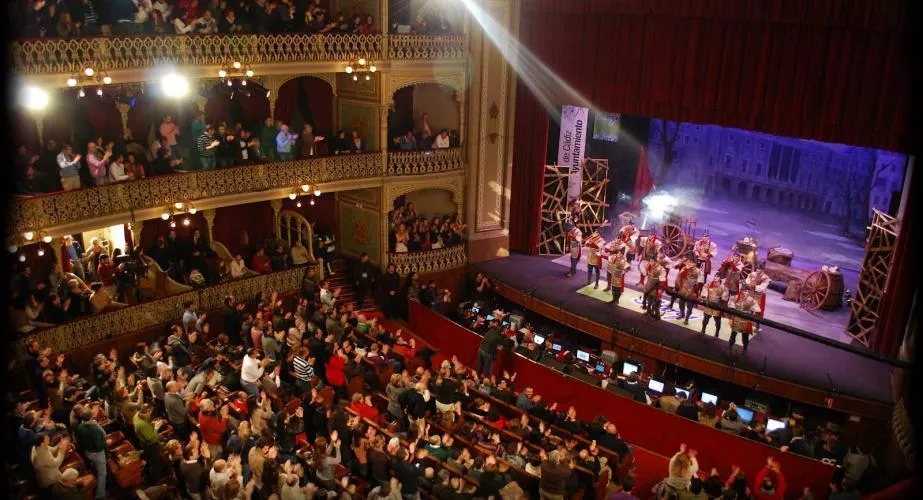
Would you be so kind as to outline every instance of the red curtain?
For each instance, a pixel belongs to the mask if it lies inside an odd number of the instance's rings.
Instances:
[[[919,222],[914,215],[919,214],[922,209],[920,202],[921,175],[916,168],[911,173],[909,181],[911,185],[907,191],[906,205],[890,270],[887,287],[879,309],[879,321],[873,344],[875,352],[896,358],[910,318],[913,295],[919,292],[919,257],[921,236]]]
[[[249,262],[250,250],[263,244],[267,238],[275,237],[274,228],[273,212],[269,201],[263,202],[217,208],[212,232],[214,240],[223,244],[233,253],[241,253],[247,262]],[[246,241],[243,240],[246,233]]]
[[[140,241],[136,243],[141,245],[143,249],[147,250],[155,245],[157,238],[161,236],[166,237],[171,229],[175,229],[179,240],[184,241],[192,237],[193,230],[198,229],[201,231],[204,238],[208,238],[207,224],[201,213],[194,214],[196,215],[181,214],[174,217],[177,224],[176,228],[170,228],[170,221],[165,221],[159,218],[144,221],[140,236]],[[187,217],[191,223],[187,226],[182,223]]]
[[[540,79],[552,104],[581,104],[554,83],[559,77],[599,109],[636,115],[741,128],[786,136],[904,151],[912,147],[909,131],[912,54],[908,49],[908,0],[870,2],[765,0],[746,2],[735,0],[595,0],[589,3],[558,0],[533,0],[522,3],[520,33],[521,43],[554,73]],[[524,181],[525,174],[537,175],[537,164],[526,149],[544,150],[546,132],[533,125],[534,108],[517,105],[514,153],[515,169],[526,170],[520,178],[525,184],[513,182],[512,191],[536,189],[537,183]],[[511,247],[521,249],[529,241],[512,236],[529,233],[517,225],[523,223],[535,230],[536,225],[521,218],[511,220]]]
[[[143,145],[148,146],[147,140],[151,129],[152,121],[152,104],[148,97],[138,96],[134,100],[127,114],[127,126],[132,132],[132,136]]]
[[[517,85],[516,102],[516,141],[514,141],[513,168],[511,183],[510,214],[525,214],[519,217],[512,217],[510,223],[509,244],[512,251],[534,254],[538,251],[538,241],[541,225],[541,212],[545,159],[549,120],[548,114],[520,79]]]
[[[104,141],[113,140],[122,135],[123,130],[123,126],[120,112],[112,99],[105,96],[101,97],[93,93],[88,93],[86,97],[87,115],[93,129],[94,137],[103,137]]]
[[[778,449],[679,417],[567,377],[543,365],[505,351],[498,357],[495,369],[518,374],[515,385],[517,390],[521,390],[527,385],[532,385],[545,401],[557,402],[560,409],[573,405],[581,418],[588,420],[602,414],[613,420],[623,438],[636,447],[633,453],[672,456],[684,442],[692,449],[696,449],[700,470],[707,471],[715,467],[725,475],[734,465],[740,466],[752,483],[752,479],[765,464],[767,456],[772,456],[781,463],[781,469],[787,481],[787,497],[799,496],[805,486],[809,486],[815,495],[824,496],[835,467],[819,461],[789,453],[782,453]],[[409,304],[411,331],[440,351],[446,358],[456,355],[461,362],[469,366],[475,366],[481,337],[412,300]],[[667,476],[668,470],[664,468],[658,472],[657,482]]]
[[[333,93],[329,84],[325,80],[309,77],[300,77],[289,81],[282,85],[275,106],[274,118],[288,124],[292,122],[293,116],[299,105],[298,99],[299,85],[307,95],[314,119],[317,123],[312,124],[316,134],[325,134],[329,136],[334,132],[333,115]]]
[[[228,94],[213,91],[205,106],[204,110],[206,123],[216,125],[224,121],[229,121],[230,116],[230,95]]]

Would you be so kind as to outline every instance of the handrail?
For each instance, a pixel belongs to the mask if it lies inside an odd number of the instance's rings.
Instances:
[[[249,34],[104,36],[69,38],[43,38],[14,40],[9,48],[14,70],[22,74],[78,73],[87,65],[103,68],[109,71],[145,68],[157,65],[222,65],[233,59],[251,64],[294,63],[313,61],[345,61],[361,56],[376,61],[386,60],[461,59],[467,56],[467,35],[402,35],[314,34],[298,33],[294,34]]]
[[[137,180],[16,198],[9,205],[7,232],[18,233],[29,230],[35,231],[82,220],[128,212],[134,210],[167,206],[177,201],[196,200],[219,196],[295,187],[307,183],[313,184],[349,180],[381,178],[384,151],[353,154],[334,155],[290,161],[255,164],[212,170],[152,176]],[[464,162],[453,162],[444,170],[465,168]],[[420,175],[409,170],[401,173],[393,172],[388,175]],[[426,167],[419,167],[417,171],[424,174]]]
[[[170,296],[133,306],[79,318],[57,326],[32,333],[19,339],[18,343],[24,346],[34,339],[44,346],[53,348],[56,352],[67,352],[100,341],[160,325],[179,322],[183,311],[183,303],[190,302],[195,303],[200,311],[221,307],[225,296],[232,295],[239,300],[250,300],[262,291],[290,292],[299,289],[307,267],[298,267],[276,272],[232,280],[203,288]]]
[[[413,273],[427,273],[453,269],[464,266],[467,261],[465,245],[461,244],[438,249],[418,252],[388,252],[388,263],[395,266],[396,272],[403,277]]]
[[[464,166],[464,147],[456,147],[455,148],[439,149],[428,151],[394,151],[388,153],[388,175],[414,175],[443,172],[456,170]]]

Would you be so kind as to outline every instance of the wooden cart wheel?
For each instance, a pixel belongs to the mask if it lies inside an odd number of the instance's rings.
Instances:
[[[666,223],[661,228],[662,249],[667,257],[671,259],[684,253],[687,245],[685,235],[681,228],[674,224]]]
[[[819,271],[815,271],[805,279],[800,292],[800,307],[806,310],[811,311],[817,310],[825,302],[830,291],[830,280],[826,273]]]
[[[748,275],[755,270],[755,266],[753,261],[748,260],[742,260],[743,265],[740,274],[740,280],[741,282],[745,281]]]

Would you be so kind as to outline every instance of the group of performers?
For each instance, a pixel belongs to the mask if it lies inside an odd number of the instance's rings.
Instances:
[[[705,334],[709,321],[714,320],[714,336],[718,338],[724,313],[708,305],[717,304],[752,315],[763,316],[766,302],[765,293],[771,281],[762,269],[755,269],[741,280],[745,260],[739,253],[733,253],[723,261],[710,281],[713,260],[718,254],[717,245],[711,241],[708,232],[694,243],[691,255],[680,257],[674,264],[665,253],[662,242],[654,232],[643,237],[630,219],[625,225],[618,229],[613,239],[607,243],[597,231],[585,239],[577,225],[570,224],[566,234],[565,247],[571,258],[570,269],[565,276],[572,277],[576,275],[578,264],[585,252],[588,270],[587,283],[599,287],[600,272],[604,267],[607,272],[608,284],[604,291],[612,293],[610,303],[618,304],[624,289],[626,276],[636,258],[640,259],[638,266],[640,278],[636,285],[643,290],[642,306],[647,316],[660,320],[662,295],[669,290],[671,295],[670,308],[678,301],[680,314],[684,324],[688,324],[695,304],[694,300],[703,300],[708,303],[702,307],[703,319],[701,333]],[[732,350],[740,333],[745,353],[748,347],[750,338],[759,328],[754,322],[731,314],[729,346]],[[677,270],[672,289],[668,286],[668,279],[671,269]]]

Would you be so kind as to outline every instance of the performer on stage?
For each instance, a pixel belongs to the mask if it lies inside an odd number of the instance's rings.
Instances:
[[[617,237],[603,246],[602,259],[610,264],[616,255],[620,255],[625,256],[627,251],[627,245]],[[609,292],[611,288],[611,275],[608,277],[609,283],[604,290],[605,292]],[[608,263],[607,265],[607,273],[608,271]]]
[[[587,285],[593,282],[594,271],[595,273],[595,280],[594,289],[598,289],[600,276],[601,260],[601,250],[604,246],[605,242],[597,231],[595,232],[586,239],[587,256],[588,278]]]
[[[639,287],[645,283],[645,272],[650,262],[657,260],[659,254],[662,246],[662,242],[657,237],[652,227],[650,236],[639,238],[638,243],[641,262],[639,268],[641,275],[637,284]]]
[[[643,307],[648,315],[655,319],[659,320],[661,315],[660,307],[663,290],[666,286],[666,279],[669,261],[665,256],[661,255],[659,259],[655,258],[648,262],[645,275]]]
[[[729,341],[729,349],[733,350],[738,333],[742,334],[743,348],[743,353],[747,352],[750,337],[754,330],[753,321],[735,315],[731,317],[731,333]],[[747,314],[757,315],[762,311],[756,299],[747,293],[739,292],[729,304],[728,307]]]
[[[687,257],[682,257],[677,263],[672,266],[672,269],[681,270],[675,279],[673,288],[674,292],[671,296],[671,300],[667,308],[672,309],[679,295],[678,291],[683,283],[682,281],[688,273],[684,274],[681,272],[690,265],[695,265],[691,258]]]
[[[700,284],[706,283],[712,270],[712,260],[717,254],[717,247],[715,243],[711,241],[707,229],[700,240],[695,242],[693,249],[693,253],[695,257],[695,263],[702,272],[700,278]],[[701,290],[701,285],[698,289]]]
[[[709,303],[716,303],[724,306],[729,298],[728,291],[721,278],[716,275],[705,289],[705,300]],[[711,318],[714,318],[715,324],[715,329],[714,336],[718,338],[721,325],[722,314],[719,310],[705,306],[703,310],[704,317],[703,318],[701,333],[705,334],[706,328]]]
[[[746,287],[750,296],[756,300],[759,306],[759,316],[764,317],[766,305],[766,297],[765,293],[768,287],[771,282],[771,278],[761,269],[757,269],[749,273],[745,281]],[[757,332],[759,331],[759,324],[755,327]]]
[[[726,259],[722,264],[719,274],[724,278],[726,287],[731,295],[735,295],[739,292],[740,286],[740,277],[744,266],[740,255],[734,254]]]
[[[680,297],[680,315],[683,319],[683,323],[688,325],[694,306],[694,304],[690,299],[698,298],[698,279],[701,272],[693,259],[685,258],[683,266],[676,279],[675,286],[675,294]]]
[[[575,276],[578,262],[580,261],[582,249],[582,233],[578,227],[574,226],[567,231],[565,242],[565,250],[570,253],[571,267],[569,272],[565,274],[565,277],[571,277]]]
[[[626,260],[630,263],[633,261],[636,253],[635,247],[639,234],[637,228],[635,227],[633,219],[629,218],[627,223],[619,229],[617,239],[621,241],[625,244],[626,252]]]
[[[625,274],[629,271],[631,267],[623,253],[619,252],[614,252],[609,257],[607,265],[608,280],[609,284],[607,290],[611,289],[612,293],[612,298],[610,303],[618,304],[620,297],[624,290],[624,282]]]

